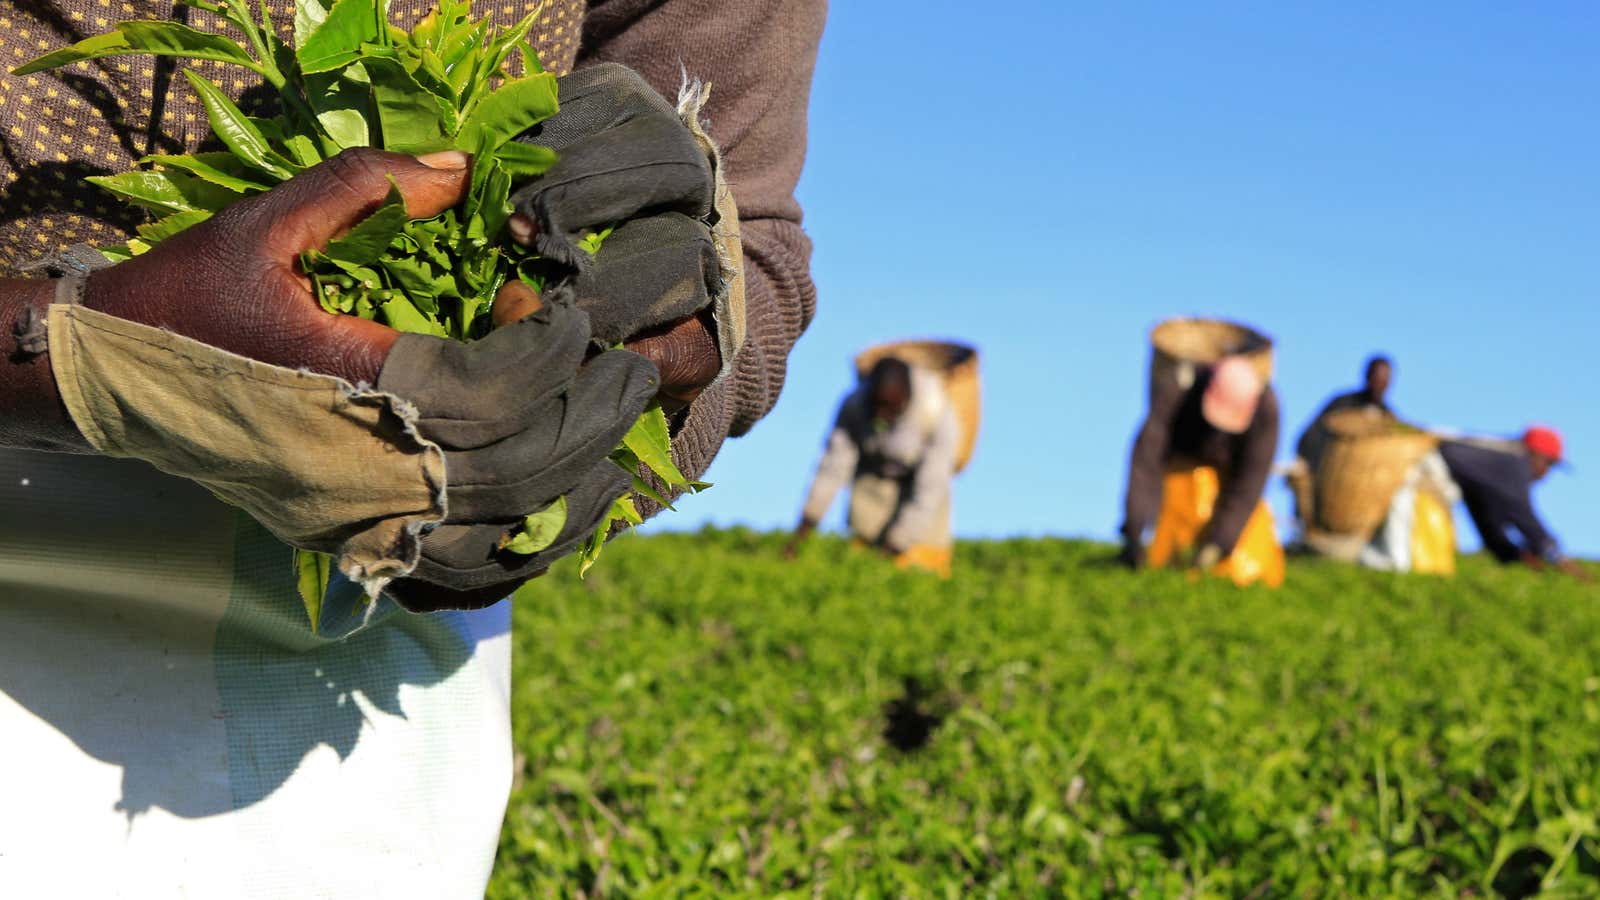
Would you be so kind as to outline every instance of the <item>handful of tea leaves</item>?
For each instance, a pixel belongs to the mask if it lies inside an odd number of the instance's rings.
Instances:
[[[357,315],[405,331],[463,340],[479,338],[493,328],[490,313],[496,292],[512,277],[543,288],[541,259],[505,237],[513,181],[541,175],[557,160],[554,151],[512,139],[558,111],[556,78],[544,70],[526,36],[537,13],[508,28],[470,17],[469,0],[443,0],[409,32],[389,23],[389,0],[297,0],[292,47],[281,42],[265,9],[254,19],[247,0],[178,0],[217,15],[241,34],[245,42],[171,21],[131,21],[23,65],[14,74],[28,74],[100,57],[137,54],[220,61],[248,69],[276,90],[279,112],[269,119],[247,116],[217,85],[190,69],[183,73],[206,109],[211,129],[226,152],[150,156],[142,161],[157,167],[88,179],[120,198],[155,214],[128,243],[102,250],[114,262],[133,257],[245,197],[259,193],[348,148],[368,146],[415,154],[456,148],[474,155],[470,188],[463,204],[429,220],[409,220],[397,190],[349,234],[301,257],[319,303],[330,313]],[[636,472],[642,464],[671,488],[698,490],[706,485],[688,482],[672,461],[667,423],[659,406],[651,405],[610,458],[634,475],[634,491],[667,504]],[[550,547],[566,522],[566,503],[560,499],[531,515],[501,543],[506,552],[528,555]],[[299,589],[315,630],[332,567],[326,556],[300,550],[296,556]],[[580,574],[594,564],[614,523],[640,524],[632,495],[623,496],[580,550]],[[597,231],[583,242],[592,254],[606,235]],[[523,64],[520,75],[509,71],[516,58]]]

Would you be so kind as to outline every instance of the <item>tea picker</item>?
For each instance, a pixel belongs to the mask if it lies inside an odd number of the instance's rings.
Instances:
[[[921,569],[949,577],[952,557],[951,490],[953,478],[969,463],[977,435],[979,405],[976,350],[955,342],[905,341],[872,348],[857,357],[858,386],[841,403],[791,541],[790,552],[815,529],[842,488],[850,486],[848,526],[855,540],[893,558],[900,567]]]
[[[1284,562],[1270,513],[1262,497],[1279,438],[1278,398],[1271,387],[1272,347],[1269,338],[1240,324],[1207,319],[1172,319],[1154,329],[1148,412],[1136,435],[1130,459],[1123,520],[1121,561],[1132,567],[1182,564],[1244,584],[1259,582],[1274,586],[1282,582]],[[1147,549],[1144,534],[1155,529]]]

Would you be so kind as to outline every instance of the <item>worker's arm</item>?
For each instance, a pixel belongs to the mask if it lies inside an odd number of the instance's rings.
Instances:
[[[1558,542],[1541,521],[1532,504],[1531,481],[1527,487],[1514,491],[1506,497],[1503,512],[1504,521],[1517,530],[1522,540],[1522,545],[1518,550],[1515,558],[1532,558],[1544,564],[1558,566],[1564,558]]]
[[[1266,482],[1270,475],[1279,436],[1280,416],[1276,393],[1269,387],[1261,399],[1254,421],[1237,444],[1231,471],[1221,489],[1206,534],[1205,543],[1215,547],[1220,559],[1231,554],[1244,528],[1262,497]]]
[[[1515,562],[1521,558],[1521,550],[1507,535],[1502,509],[1497,505],[1492,507],[1489,501],[1475,492],[1465,494],[1465,503],[1468,513],[1478,532],[1484,549],[1500,563]]]
[[[859,460],[859,448],[852,434],[852,425],[859,416],[860,397],[854,394],[842,405],[826,444],[802,510],[797,535],[802,537],[810,533],[826,514],[838,493],[853,476]]]
[[[955,461],[961,434],[960,424],[952,410],[946,409],[930,439],[923,458],[918,465],[913,479],[911,498],[903,504],[884,537],[885,549],[895,553],[903,552],[919,540],[939,513],[946,508],[955,472]]]
[[[1310,461],[1317,451],[1324,429],[1323,421],[1329,414],[1337,409],[1342,398],[1338,397],[1326,402],[1299,437],[1296,443],[1296,455],[1300,458]]]
[[[793,194],[805,156],[808,104],[816,53],[826,12],[824,0],[750,0],[736,4],[711,0],[607,0],[590,4],[578,66],[620,62],[642,73],[651,85],[667,97],[676,97],[685,72],[712,87],[703,117],[721,151],[724,170],[739,208],[745,287],[746,337],[728,375],[694,398],[675,431],[673,451],[681,469],[692,478],[704,472],[726,437],[744,434],[772,408],[783,385],[789,351],[814,314],[816,293],[809,273],[810,243],[801,228],[801,210]]]
[[[1125,513],[1121,531],[1124,543],[1123,559],[1130,564],[1142,563],[1142,545],[1144,532],[1155,522],[1162,500],[1164,470],[1171,443],[1171,429],[1185,394],[1185,390],[1173,382],[1164,382],[1155,389],[1147,415],[1135,439],[1130,460],[1125,500]]]

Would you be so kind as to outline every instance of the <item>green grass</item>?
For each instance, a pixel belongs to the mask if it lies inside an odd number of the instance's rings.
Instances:
[[[1164,572],[1136,575],[1109,566],[1109,548],[1080,542],[1032,540],[962,543],[951,583],[900,571],[833,538],[815,541],[792,563],[781,558],[782,536],[714,531],[619,540],[585,582],[564,568],[526,588],[515,606],[515,727],[519,767],[490,896],[916,896],[1023,895],[1197,897],[1600,895],[1600,595],[1574,582],[1468,559],[1455,581],[1375,573],[1329,564],[1295,563],[1283,590],[1241,589]]]

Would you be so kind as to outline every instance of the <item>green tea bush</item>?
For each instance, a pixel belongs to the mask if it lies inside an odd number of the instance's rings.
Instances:
[[[554,576],[531,583],[516,599],[514,720],[519,769],[490,896],[1140,896],[1145,897],[1600,896],[1600,627],[1593,588],[1468,558],[1456,580],[1387,575],[1329,564],[1296,564],[1279,592],[1192,581],[1172,572],[1133,574],[1111,566],[1109,548],[1080,542],[1025,540],[960,544],[952,582],[900,571],[838,540],[813,541],[793,563],[781,558],[782,535],[709,531],[618,540],[611,565],[582,581]]]

